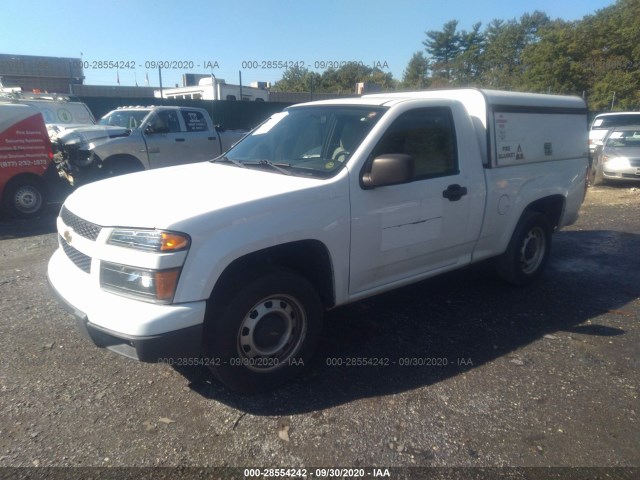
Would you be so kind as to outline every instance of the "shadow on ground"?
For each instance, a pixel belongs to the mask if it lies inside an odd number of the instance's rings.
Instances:
[[[325,318],[325,329],[314,360],[302,376],[272,392],[246,397],[234,395],[219,384],[205,368],[179,368],[179,372],[190,381],[190,388],[207,398],[227,404],[242,411],[256,415],[288,415],[324,409],[358,399],[398,393],[430,385],[485,364],[554,332],[563,331],[581,335],[612,336],[625,334],[624,330],[596,324],[580,325],[604,313],[617,312],[640,294],[640,235],[606,231],[567,231],[554,235],[554,251],[547,271],[540,284],[525,288],[512,287],[495,278],[486,264],[451,273],[328,312]],[[379,366],[350,366],[356,358],[377,359]]]
[[[38,217],[27,219],[19,219],[9,218],[4,212],[0,213],[0,240],[23,238],[32,236],[55,233],[56,229],[56,218],[61,206],[60,204],[49,204]]]

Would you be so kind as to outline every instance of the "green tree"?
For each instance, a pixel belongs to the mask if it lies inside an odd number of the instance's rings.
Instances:
[[[428,74],[429,64],[422,51],[419,51],[414,53],[403,73],[403,76],[401,86],[406,89],[419,89],[426,88],[429,84]]]
[[[390,72],[385,72],[378,68],[374,68],[366,81],[370,82],[380,87],[384,91],[392,91],[398,89],[398,82],[393,78],[393,74]]]
[[[587,90],[588,84],[585,72],[585,66],[583,50],[577,35],[577,23],[555,20],[539,31],[539,40],[526,46],[523,51],[521,57],[523,66],[520,87],[528,91],[550,93],[580,95]]]
[[[462,30],[459,34],[459,53],[453,61],[454,67],[453,75],[455,84],[463,86],[474,86],[480,84],[481,76],[483,71],[485,40],[484,34],[480,31],[481,23],[477,23],[473,25],[471,32]]]
[[[285,71],[281,80],[274,84],[273,91],[285,92],[309,92],[313,85],[313,91],[319,93],[330,93],[353,94],[357,83],[362,82],[369,82],[374,83],[386,91],[396,89],[396,83],[391,73],[386,73],[377,68],[372,68],[359,63],[353,62],[336,69],[329,69],[320,74],[316,72],[311,72],[305,68],[294,67]]]
[[[640,109],[640,0],[620,0],[615,4],[598,11],[579,22],[577,33],[583,54],[580,60],[584,66],[587,86],[587,97],[591,108],[597,110],[610,110],[614,92],[615,96],[614,109]]]
[[[454,61],[460,51],[460,38],[457,30],[458,20],[451,20],[444,25],[442,31],[426,31],[427,38],[423,43],[430,58],[430,66],[432,73],[433,83],[440,85],[445,85],[450,83],[452,78],[452,73],[454,69]]]
[[[336,70],[336,85],[328,91],[344,93],[354,93],[356,83],[368,81],[373,71],[371,67],[355,62],[350,62]]]
[[[313,89],[316,90],[316,85],[320,84],[320,75],[305,68],[294,66],[284,71],[282,78],[273,85],[272,90],[275,92],[308,92]]]
[[[614,69],[604,74],[594,85],[591,91],[590,104],[591,109],[599,111],[610,110],[636,110],[640,109],[640,85],[638,85],[638,71],[632,72],[619,69]]]
[[[542,30],[551,22],[547,15],[536,10],[533,14],[524,14],[519,21],[514,19],[509,21],[495,19],[490,22],[485,32],[486,38],[486,44],[484,59],[484,70],[482,74],[482,84],[491,88],[512,89],[522,89],[522,78],[524,71],[522,54],[527,47],[540,41]]]

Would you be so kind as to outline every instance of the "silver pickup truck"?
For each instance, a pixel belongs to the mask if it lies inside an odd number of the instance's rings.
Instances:
[[[243,137],[248,132],[239,130],[227,131],[215,126],[206,109],[172,106],[120,107],[110,112],[100,119],[97,125],[77,128],[65,131],[54,139],[55,157],[59,173],[73,185],[81,184],[104,178],[150,169],[208,160],[218,156]]]

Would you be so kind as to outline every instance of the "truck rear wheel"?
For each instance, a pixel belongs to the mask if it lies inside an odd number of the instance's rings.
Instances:
[[[270,269],[254,278],[239,279],[235,284],[242,285],[238,291],[223,299],[224,305],[212,305],[205,329],[205,342],[204,349],[211,370],[218,379],[232,390],[242,393],[253,393],[273,388],[297,375],[311,358],[321,331],[323,307],[314,286],[302,276],[284,269]]]
[[[516,227],[506,252],[498,258],[497,267],[498,274],[508,282],[517,285],[527,285],[537,280],[544,270],[550,254],[551,246],[551,229],[545,215],[534,211],[525,211]]]
[[[18,218],[30,218],[39,214],[42,210],[45,204],[46,195],[43,182],[34,177],[16,179],[9,183],[5,190],[4,194],[3,203],[7,212],[11,217]]]

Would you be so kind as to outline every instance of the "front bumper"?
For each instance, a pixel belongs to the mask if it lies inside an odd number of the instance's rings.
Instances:
[[[124,356],[146,362],[154,362],[170,359],[200,358],[201,354],[205,301],[176,305],[154,305],[117,296],[101,290],[91,283],[90,277],[71,263],[62,250],[58,249],[49,261],[48,278],[51,289],[64,308],[74,316],[78,327],[83,334],[99,347],[106,348]]]
[[[607,170],[605,165],[602,172],[604,179],[608,180],[617,181],[640,181],[640,167],[632,167],[620,169],[610,170],[612,169]]]

